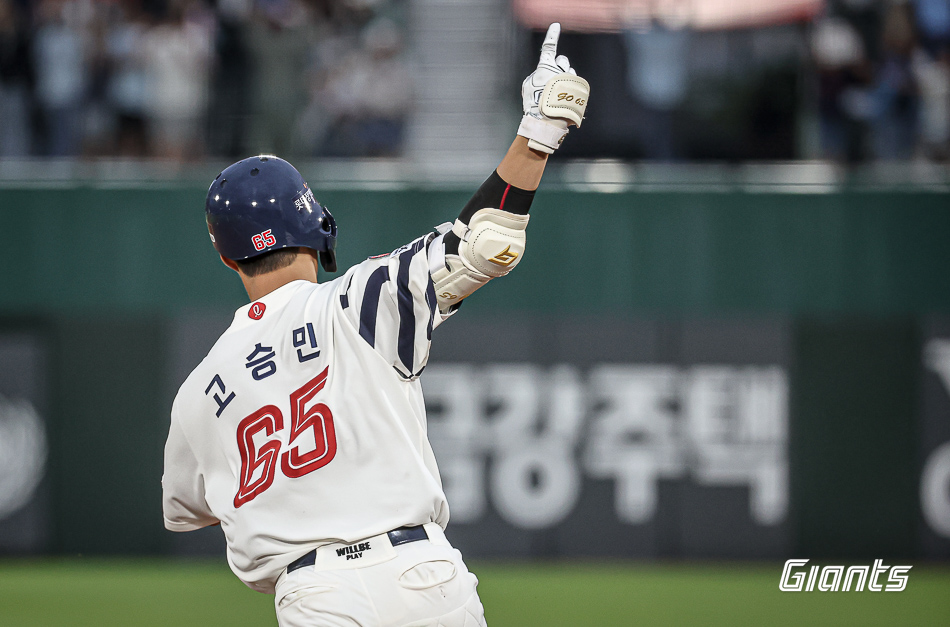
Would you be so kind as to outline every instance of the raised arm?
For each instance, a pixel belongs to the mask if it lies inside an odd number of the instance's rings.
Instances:
[[[521,84],[524,114],[517,136],[497,169],[480,187],[463,209],[450,231],[439,236],[431,248],[436,252],[431,272],[439,308],[444,313],[451,311],[466,297],[493,278],[506,275],[519,263],[525,249],[525,230],[529,219],[528,212],[549,157],[562,143],[570,125],[581,126],[589,93],[588,82],[577,76],[566,56],[556,54],[560,25],[554,22],[548,30],[542,47],[538,67]]]
[[[550,154],[528,148],[528,139],[518,135],[509,148],[507,153],[496,170],[500,178],[514,187],[528,191],[534,191],[538,187]]]

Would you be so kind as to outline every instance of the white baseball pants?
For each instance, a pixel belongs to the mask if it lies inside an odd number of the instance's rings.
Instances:
[[[451,547],[436,524],[426,525],[431,540],[422,540],[386,548],[396,553],[395,557],[381,563],[355,568],[331,568],[307,566],[282,575],[277,582],[275,602],[279,627],[487,627],[481,603],[476,591],[477,579],[467,568],[459,551]]]

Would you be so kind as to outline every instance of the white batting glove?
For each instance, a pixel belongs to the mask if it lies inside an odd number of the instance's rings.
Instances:
[[[568,132],[568,125],[572,123],[579,127],[583,120],[589,94],[589,83],[577,75],[565,55],[556,56],[556,52],[560,31],[560,23],[552,23],[548,30],[542,46],[539,63],[536,70],[523,81],[522,90],[524,116],[517,134],[528,138],[529,148],[551,154],[559,147]]]

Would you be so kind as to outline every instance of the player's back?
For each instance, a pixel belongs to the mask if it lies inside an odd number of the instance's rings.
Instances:
[[[398,374],[383,344],[398,342],[406,323],[385,319],[387,293],[371,293],[374,277],[390,262],[385,259],[365,261],[334,281],[322,284],[294,281],[237,310],[232,324],[182,386],[175,401],[165,466],[182,470],[165,478],[167,527],[182,530],[201,527],[220,519],[228,542],[229,561],[237,574],[251,586],[267,592],[286,563],[323,543],[338,541],[351,542],[402,526],[436,521],[446,525],[448,514],[434,458],[425,435],[424,407],[418,380]],[[366,327],[371,316],[374,329],[370,338]]]

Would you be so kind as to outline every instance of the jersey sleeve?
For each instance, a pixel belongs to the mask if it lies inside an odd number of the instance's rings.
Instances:
[[[179,532],[195,530],[220,522],[210,510],[205,498],[204,479],[200,472],[198,462],[179,423],[175,418],[174,411],[164,454],[164,473],[162,478],[163,496],[163,515],[166,529]]]
[[[354,267],[344,279],[340,302],[346,317],[358,328],[360,336],[389,362],[404,379],[414,379],[420,375],[428,359],[432,331],[455,312],[443,314],[438,311],[434,286],[430,272],[430,245],[439,232],[434,232],[419,238],[387,255],[368,259]]]

